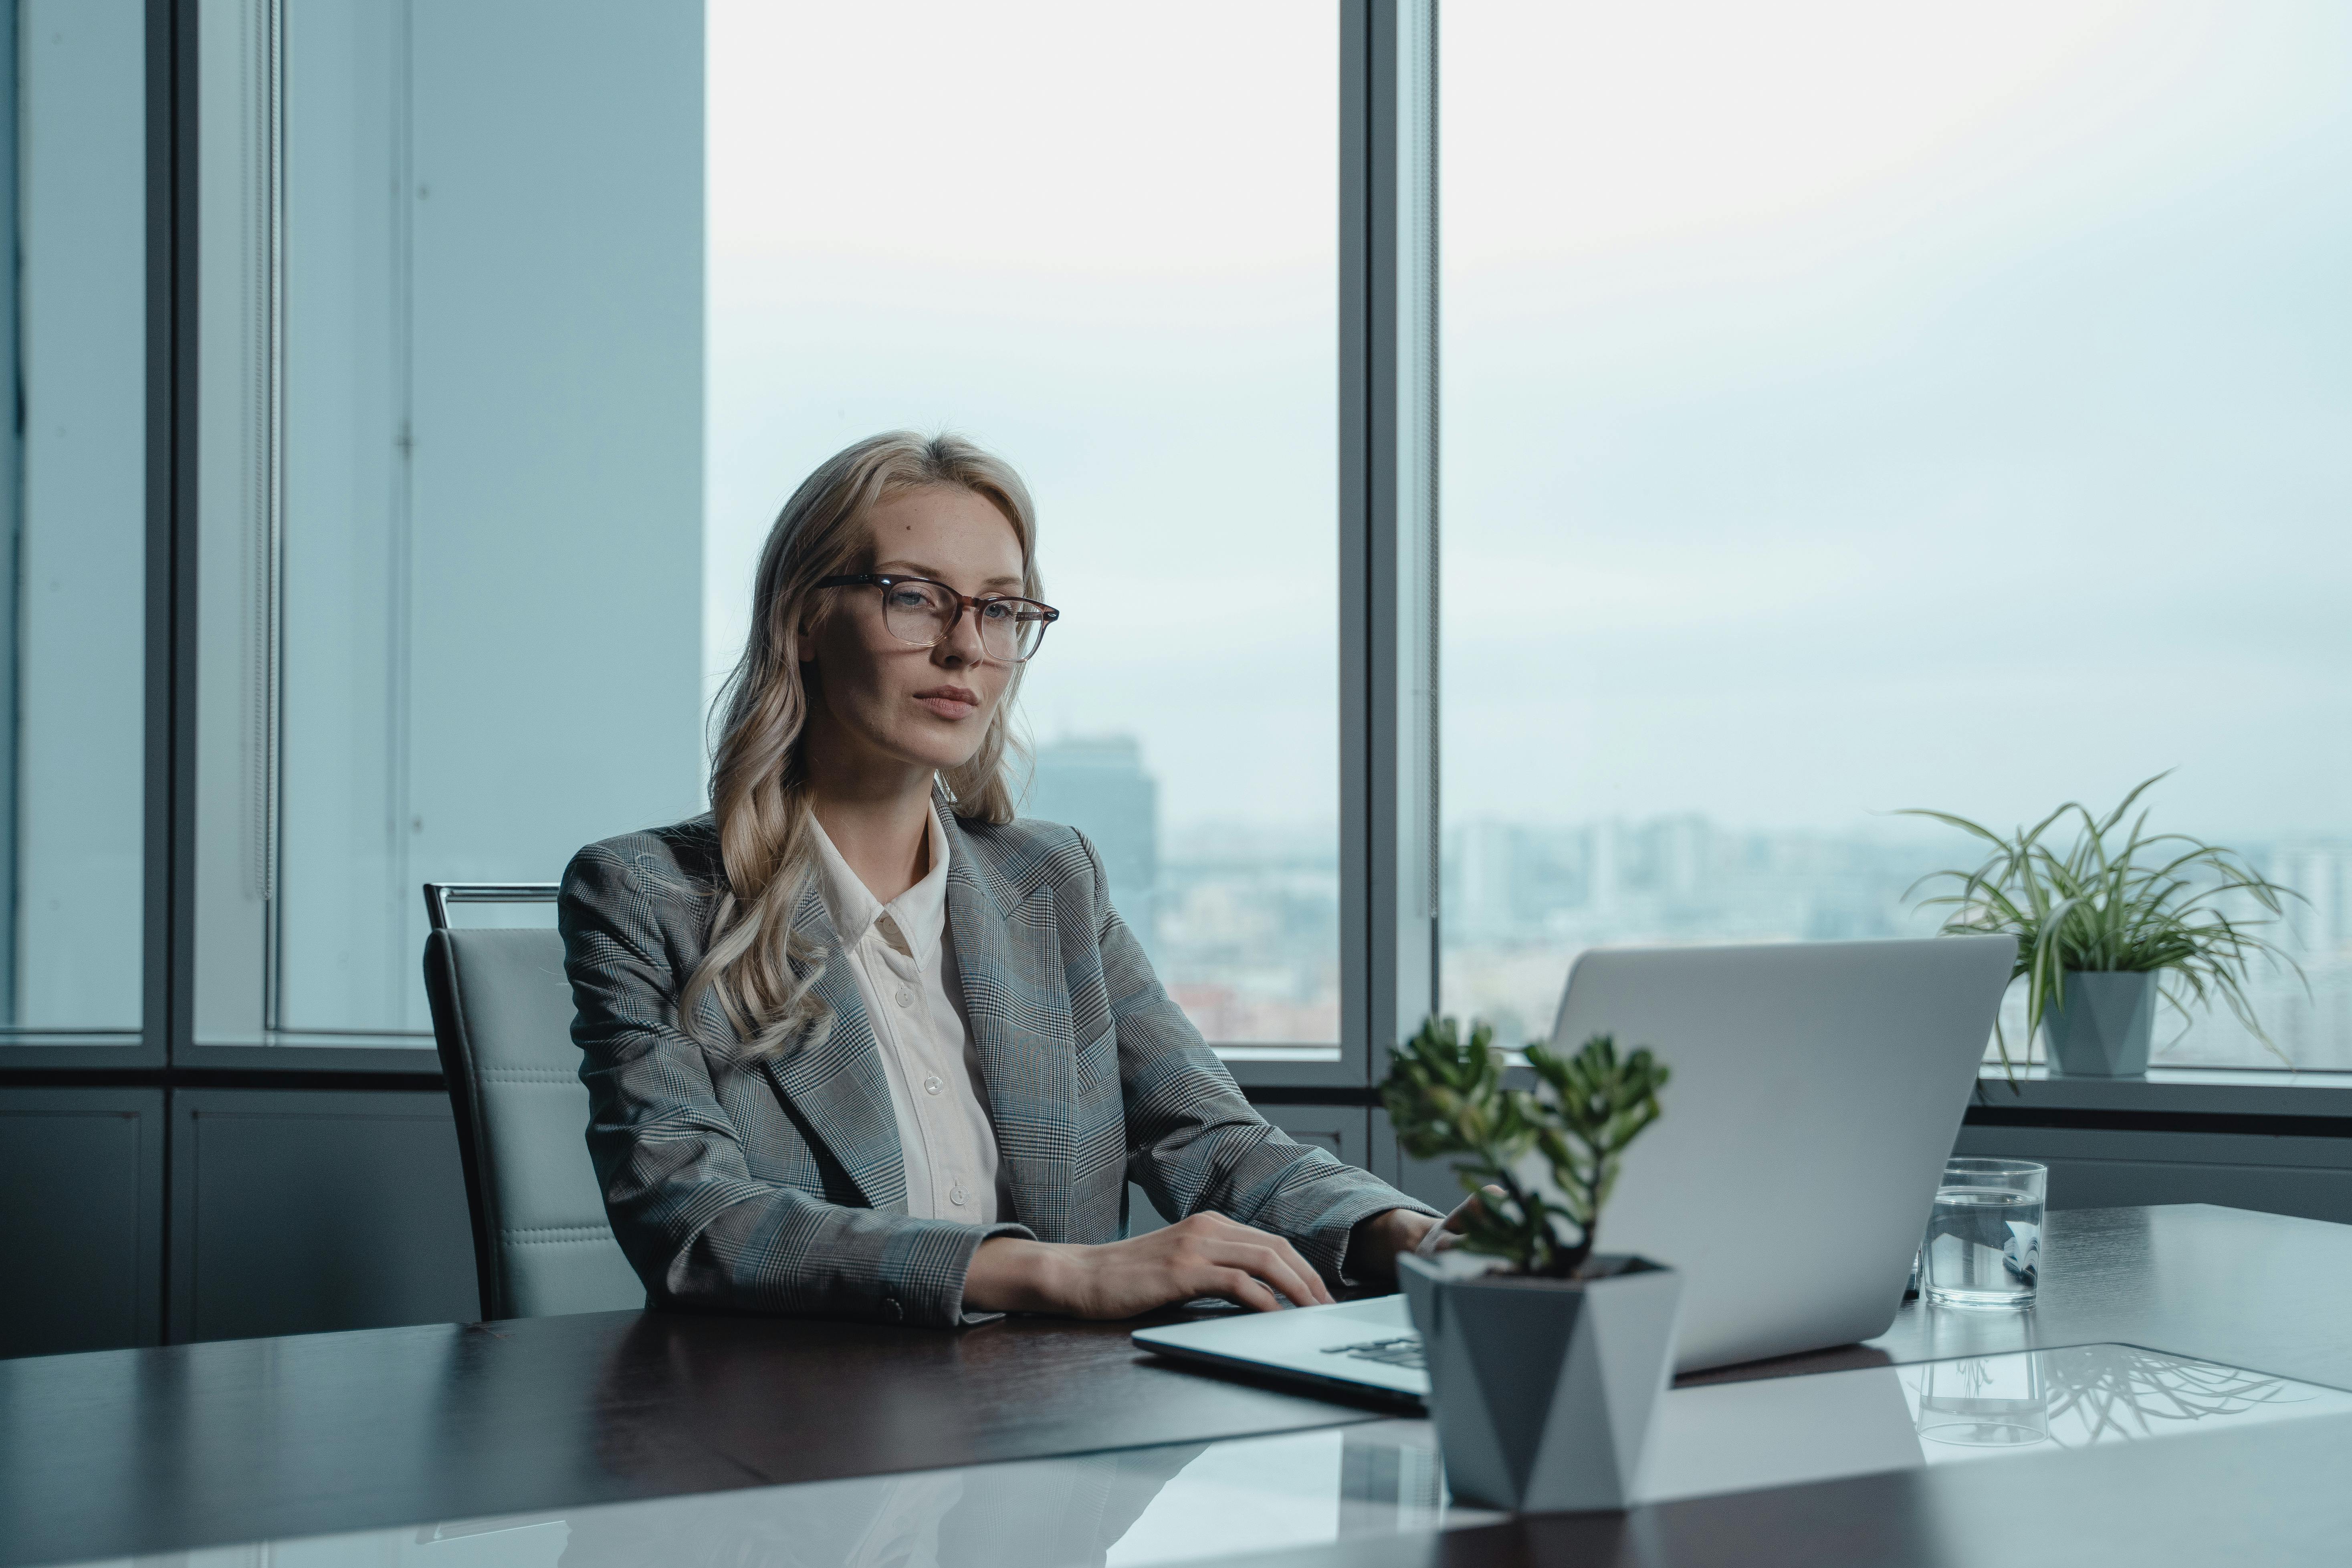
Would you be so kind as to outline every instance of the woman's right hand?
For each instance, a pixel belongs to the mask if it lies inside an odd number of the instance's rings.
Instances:
[[[970,1310],[1045,1312],[1095,1319],[1120,1319],[1198,1297],[1220,1297],[1260,1311],[1280,1308],[1277,1291],[1296,1306],[1328,1304],[1334,1300],[1319,1277],[1286,1238],[1205,1212],[1131,1239],[1100,1245],[1053,1244],[1006,1237],[990,1238],[975,1251],[966,1276],[963,1305]]]

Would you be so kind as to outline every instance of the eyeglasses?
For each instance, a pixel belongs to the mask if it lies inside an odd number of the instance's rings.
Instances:
[[[899,574],[865,574],[827,577],[814,584],[817,589],[872,585],[881,590],[885,626],[899,640],[918,647],[935,647],[950,635],[967,607],[973,613],[985,655],[1001,662],[1022,663],[1034,656],[1046,628],[1059,617],[1059,611],[1034,600],[1005,595],[966,596],[938,581]]]

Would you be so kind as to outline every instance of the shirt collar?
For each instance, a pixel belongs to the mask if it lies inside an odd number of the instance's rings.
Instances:
[[[930,864],[925,876],[887,905],[881,904],[852,869],[813,814],[809,821],[817,849],[819,889],[844,945],[860,942],[881,916],[887,913],[907,940],[916,963],[929,964],[943,935],[947,888],[951,849],[935,807],[927,816]]]

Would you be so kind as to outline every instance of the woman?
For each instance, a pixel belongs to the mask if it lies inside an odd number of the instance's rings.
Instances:
[[[861,441],[819,467],[785,505],[762,551],[747,650],[730,679],[706,817],[588,847],[567,869],[559,910],[593,1109],[588,1138],[614,1233],[656,1301],[948,1325],[1013,1309],[1113,1319],[1207,1294],[1255,1309],[1330,1300],[1334,1282],[1384,1276],[1435,1220],[1402,1194],[1265,1124],[1164,990],[1109,901],[1099,858],[1074,829],[1016,818],[1004,761],[1018,674],[1056,614],[1040,602],[1032,502],[1010,468],[961,440],[897,433]],[[1179,1223],[1121,1241],[1130,1178]]]

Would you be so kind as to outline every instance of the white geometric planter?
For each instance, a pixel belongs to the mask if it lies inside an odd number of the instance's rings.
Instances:
[[[2066,972],[2063,978],[2063,1006],[2045,1009],[2042,1022],[2053,1065],[2065,1076],[2113,1078],[2144,1076],[2148,1065],[2160,976],[2158,972]]]
[[[1408,1255],[1399,1259],[1399,1275],[1422,1337],[1433,1387],[1433,1412],[1451,1490],[1462,1501],[1525,1512],[1621,1510],[1633,1506],[1656,1405],[1670,1381],[1682,1280],[1677,1271],[1641,1259],[1595,1258],[1596,1265],[1621,1264],[1620,1271],[1600,1279],[1567,1281],[1495,1274],[1456,1278],[1438,1264]]]

